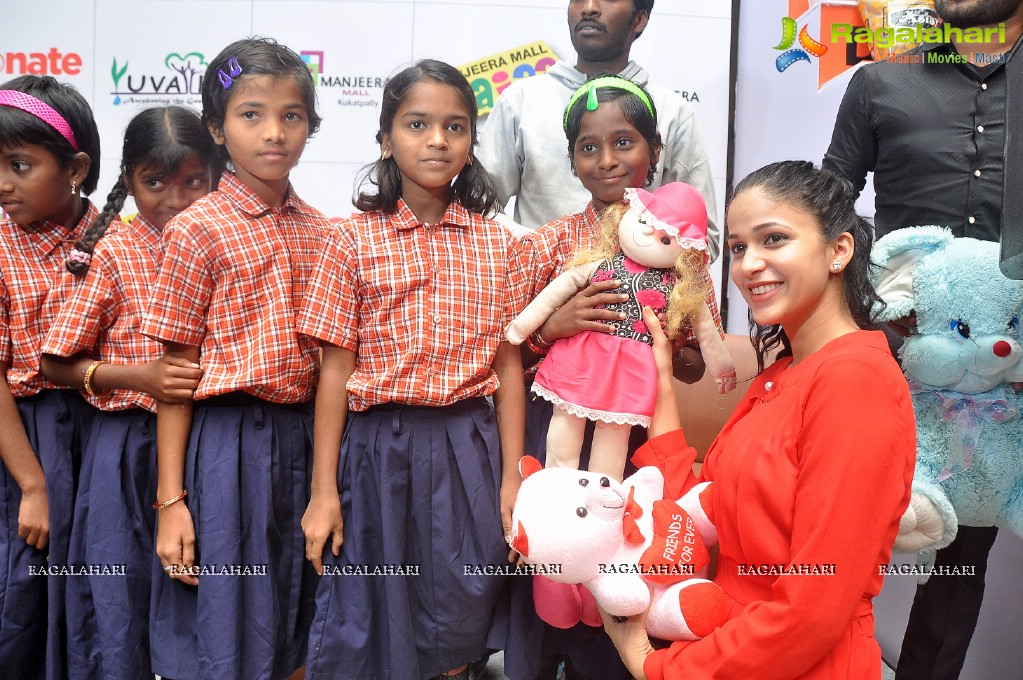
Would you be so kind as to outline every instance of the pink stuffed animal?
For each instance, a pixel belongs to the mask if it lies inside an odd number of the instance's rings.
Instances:
[[[709,558],[708,550],[718,540],[710,512],[713,487],[709,482],[696,486],[678,500],[664,499],[664,480],[660,469],[645,466],[621,483],[602,474],[561,468],[542,468],[536,459],[526,455],[519,466],[524,478],[513,511],[512,547],[530,564],[541,566],[548,576],[534,578],[534,601],[540,618],[556,627],[567,628],[581,620],[592,625],[601,625],[599,616],[581,588],[577,595],[567,584],[582,584],[610,615],[626,617],[648,611],[646,626],[650,635],[666,640],[696,640],[723,624],[733,602],[716,584],[705,579]]]
[[[586,332],[556,341],[537,372],[532,391],[555,405],[547,440],[547,467],[579,468],[585,419],[596,421],[588,469],[622,479],[631,428],[635,425],[648,426],[653,412],[657,384],[651,336],[641,315],[644,305],[665,313],[668,338],[677,338],[687,323],[693,328],[709,372],[716,378],[721,394],[735,388],[736,371],[707,305],[707,211],[700,193],[685,183],[673,182],[650,192],[640,189],[625,189],[625,202],[611,207],[603,214],[602,247],[576,258],[579,263],[556,278],[508,327],[505,334],[511,343],[518,344],[540,327],[559,306],[591,282],[616,278],[623,283],[615,292],[629,293],[629,301],[608,307],[626,314],[626,320],[609,322],[616,327],[614,333]]]

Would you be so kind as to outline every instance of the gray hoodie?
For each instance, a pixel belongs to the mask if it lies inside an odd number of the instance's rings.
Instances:
[[[591,197],[571,171],[562,119],[571,94],[586,81],[586,75],[563,62],[557,62],[544,74],[519,80],[508,87],[498,99],[483,128],[477,156],[494,179],[502,204],[515,195],[515,220],[523,225],[535,228],[560,217],[583,210]],[[663,146],[652,187],[675,181],[686,182],[700,191],[706,201],[710,218],[708,236],[711,259],[716,259],[720,251],[719,232],[715,217],[717,213],[712,174],[692,107],[678,94],[670,90],[649,85],[647,72],[631,60],[620,75],[645,87],[651,94],[658,116],[658,124]]]

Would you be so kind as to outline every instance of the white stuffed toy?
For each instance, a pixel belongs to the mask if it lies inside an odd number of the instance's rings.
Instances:
[[[718,542],[710,514],[712,484],[700,484],[678,499],[664,499],[664,477],[656,467],[642,467],[622,483],[598,473],[558,468],[542,469],[538,460],[526,455],[519,466],[524,478],[518,493],[512,519],[512,545],[528,564],[543,567],[549,582],[538,576],[534,581],[534,598],[538,615],[553,626],[567,628],[581,620],[599,626],[600,619],[584,600],[558,589],[556,584],[582,584],[611,616],[628,617],[647,611],[646,627],[651,636],[666,640],[696,640],[723,624],[734,602],[718,586],[705,578],[709,561],[708,549]]]
[[[915,227],[894,231],[876,241],[871,259],[882,268],[875,284],[887,307],[880,319],[885,322],[916,314],[916,332],[907,338],[900,352],[902,367],[910,384],[917,423],[918,450],[911,503],[902,520],[895,548],[920,552],[919,561],[926,566],[933,563],[934,552],[952,542],[960,525],[1005,527],[1023,537],[1023,420],[1019,412],[1019,399],[1007,383],[1020,380],[1019,312],[1023,301],[1023,282],[1008,279],[999,272],[999,243],[954,237],[946,228]]]
[[[579,467],[585,419],[596,421],[588,468],[622,479],[631,427],[637,425],[648,427],[653,411],[657,384],[651,336],[641,316],[644,305],[665,313],[668,338],[678,338],[686,322],[692,326],[710,374],[717,380],[721,394],[736,387],[735,366],[724,345],[707,303],[707,211],[700,193],[687,184],[675,181],[650,192],[640,189],[625,189],[625,203],[612,206],[602,215],[602,247],[577,259],[583,262],[555,278],[506,329],[507,339],[518,345],[542,325],[559,306],[593,281],[619,279],[623,285],[613,291],[630,294],[629,301],[608,308],[626,314],[625,320],[609,322],[615,327],[614,333],[586,332],[554,342],[537,373],[531,391],[556,405],[547,438],[547,467]]]

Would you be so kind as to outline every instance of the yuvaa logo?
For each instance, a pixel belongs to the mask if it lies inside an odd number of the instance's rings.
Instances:
[[[125,60],[121,65],[114,56],[111,72],[114,88],[111,93],[114,97],[113,104],[118,105],[124,103],[147,104],[166,104],[170,103],[189,104],[201,103],[201,86],[207,64],[202,53],[196,52],[189,52],[183,55],[174,52],[166,55],[163,63],[168,72],[154,74],[144,73],[128,73],[129,61]]]
[[[800,48],[791,49],[796,40],[797,32],[797,22],[790,17],[782,17],[782,38],[780,43],[773,49],[777,50],[786,50],[774,60],[778,72],[783,72],[798,61],[811,62],[810,55],[819,58],[828,52],[828,47],[814,39],[809,34],[805,24],[798,34]]]

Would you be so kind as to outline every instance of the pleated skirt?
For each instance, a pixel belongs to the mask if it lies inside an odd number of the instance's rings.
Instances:
[[[137,680],[151,674],[149,624],[156,513],[151,506],[156,495],[156,415],[138,408],[121,411],[95,413],[85,446],[69,551],[70,562],[88,567],[89,573],[67,579],[68,664],[70,680]]]
[[[328,547],[324,551],[324,572],[317,590],[316,617],[310,638],[306,677],[318,680],[423,680],[456,668],[483,655],[495,625],[494,611],[505,577],[484,572],[506,564],[507,552],[500,521],[499,496],[501,467],[499,441],[494,407],[484,399],[470,399],[448,407],[430,409],[387,404],[349,415],[341,448],[338,477],[345,534],[339,557],[334,557]],[[407,571],[402,575],[381,573],[377,568]]]
[[[15,400],[29,441],[39,460],[45,474],[50,530],[48,547],[42,551],[31,547],[18,534],[18,519],[21,500],[20,487],[0,461],[0,669],[5,680],[64,680],[67,676],[65,593],[68,576],[59,573],[69,567],[68,555],[82,447],[94,409],[73,390],[46,390],[30,397]]]
[[[281,680],[302,665],[311,621],[316,572],[304,557],[304,536],[299,524],[309,499],[311,464],[311,409],[304,405],[280,405],[238,393],[196,402],[185,465],[186,500],[195,528],[199,586],[190,586],[166,576],[154,555],[150,637],[154,673],[176,680]]]

